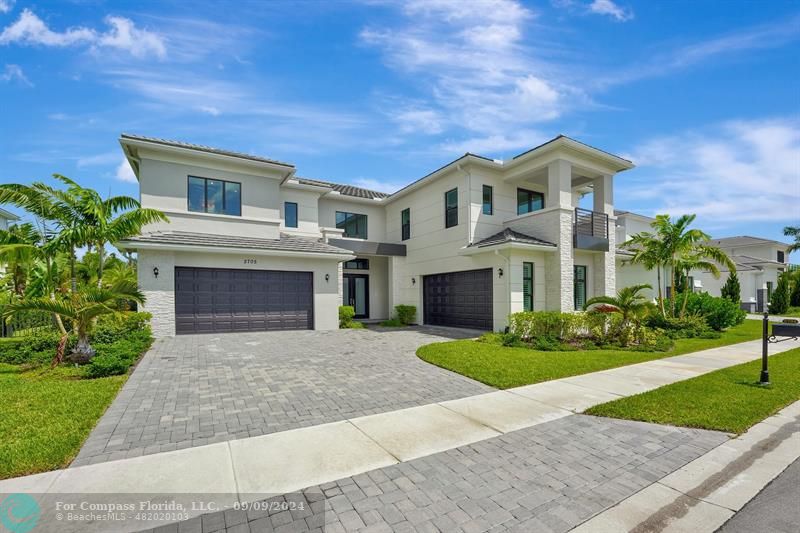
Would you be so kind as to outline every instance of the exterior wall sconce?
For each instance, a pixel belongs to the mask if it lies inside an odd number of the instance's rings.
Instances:
[[[155,278],[157,278],[159,274],[159,270],[158,267],[153,267],[153,274]]]
[[[503,276],[503,270],[502,268],[498,268],[498,272],[499,278],[502,278]]]
[[[416,281],[416,280],[413,276],[411,279],[412,285],[415,285]]]
[[[328,282],[329,282],[330,276],[327,272],[325,275],[325,281]]]

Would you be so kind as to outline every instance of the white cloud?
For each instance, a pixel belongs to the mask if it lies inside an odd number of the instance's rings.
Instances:
[[[166,57],[166,49],[163,39],[158,35],[149,31],[136,28],[133,22],[125,17],[109,16],[105,20],[110,27],[109,31],[98,36],[97,45],[103,47],[108,47],[128,51],[135,57],[145,57],[151,54],[161,58]]]
[[[367,189],[380,192],[391,193],[395,192],[407,184],[405,183],[402,184],[398,183],[390,182],[367,178],[357,178],[351,181],[353,185]]]
[[[622,8],[616,4],[611,0],[595,0],[588,6],[588,10],[592,13],[609,16],[620,22],[624,22],[634,18],[634,14],[632,10]]]
[[[69,119],[69,117],[67,114],[60,112],[56,112],[58,113],[52,113],[47,115],[47,116],[50,120],[63,121]]]
[[[637,202],[651,204],[650,212],[666,212],[671,214],[696,213],[701,220],[710,223],[725,221],[757,221],[790,222],[800,220],[800,119],[771,119],[730,121],[701,131],[685,132],[679,135],[656,138],[642,144],[631,156],[639,167],[628,181],[629,187],[618,189],[621,204],[636,209]]]
[[[204,105],[200,105],[198,109],[202,112],[208,114],[212,116],[219,116],[222,112],[217,108],[213,106]]]
[[[136,177],[126,158],[124,156],[122,160],[116,169],[115,175],[118,180],[125,182],[136,183],[137,181]]]
[[[119,157],[119,152],[107,152],[109,153],[94,154],[96,155],[78,157],[76,163],[78,168],[90,166],[106,165],[111,164],[117,161]]]
[[[4,13],[8,13],[12,10],[15,3],[15,0],[0,0],[0,12]]]
[[[152,54],[160,58],[166,57],[166,48],[162,37],[150,31],[136,28],[131,20],[121,17],[110,16],[105,19],[110,28],[107,32],[101,32],[85,27],[73,27],[60,32],[51,30],[46,23],[30,10],[25,8],[17,21],[4,28],[0,36],[0,44],[36,45],[62,47],[81,44],[87,44],[94,48],[111,48],[126,51],[136,57],[144,57]]]
[[[363,43],[381,50],[388,66],[410,75],[409,79],[428,96],[410,108],[399,107],[391,116],[403,133],[416,133],[427,128],[430,133],[457,132],[467,138],[480,136],[482,145],[492,150],[505,149],[509,144],[505,132],[529,128],[531,124],[549,121],[561,116],[566,110],[590,101],[581,89],[564,80],[555,64],[539,58],[545,42],[540,31],[536,51],[523,42],[525,31],[537,15],[516,0],[474,0],[467,9],[461,0],[415,0],[401,5],[402,18],[390,27],[367,27],[359,34]],[[454,140],[450,143],[455,145],[462,141]]]
[[[33,83],[28,79],[19,65],[13,64],[6,64],[2,73],[0,73],[0,80],[7,82],[15,81],[20,83],[29,87],[33,87]]]

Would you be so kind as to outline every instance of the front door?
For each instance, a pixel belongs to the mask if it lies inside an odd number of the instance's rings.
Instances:
[[[369,314],[369,276],[365,274],[351,274],[347,273],[343,275],[343,295],[344,305],[348,305],[353,307],[355,311],[355,318],[368,318]]]

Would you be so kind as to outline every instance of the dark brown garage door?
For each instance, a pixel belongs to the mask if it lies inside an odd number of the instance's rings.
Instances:
[[[300,272],[176,267],[175,272],[176,334],[301,329],[313,329],[313,281],[311,272]]]
[[[447,273],[424,276],[424,320],[425,324],[492,330],[493,324],[492,299],[492,269],[477,270]]]

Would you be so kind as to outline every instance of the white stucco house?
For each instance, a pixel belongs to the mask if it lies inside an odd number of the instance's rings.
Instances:
[[[749,312],[763,311],[763,303],[767,302],[780,274],[788,268],[789,261],[788,244],[764,238],[745,236],[711,239],[708,244],[721,248],[731,259],[735,265],[741,288],[741,307]],[[622,250],[618,250],[617,259],[617,283],[621,287],[644,283],[650,284],[654,289],[648,293],[651,298],[656,294],[658,285],[656,271],[648,271],[640,265],[632,265],[627,262],[631,255]],[[616,211],[617,221],[616,234],[618,243],[622,244],[636,234],[645,231],[652,231],[653,218],[627,211]],[[714,296],[721,296],[721,289],[729,275],[728,268],[720,266],[720,278],[715,278],[709,271],[693,271],[689,273],[689,285],[696,291],[707,292]],[[668,294],[671,280],[663,278],[662,283],[663,294]]]
[[[10,225],[15,222],[19,221],[20,219],[17,215],[1,208],[0,209],[0,230],[7,230]]]
[[[153,329],[157,337],[188,333],[289,329],[337,329],[339,304],[354,305],[358,319],[389,319],[396,304],[416,305],[418,323],[495,330],[505,328],[509,313],[524,310],[574,310],[592,296],[615,293],[614,174],[634,167],[630,161],[561,135],[505,162],[468,153],[391,194],[297,176],[295,165],[266,158],[180,142],[123,134],[119,140],[139,182],[142,206],[164,210],[171,222],[154,224],[118,246],[137,251],[139,283],[148,300],[143,309],[153,314]],[[592,210],[578,208],[578,200],[587,193],[593,196]]]

